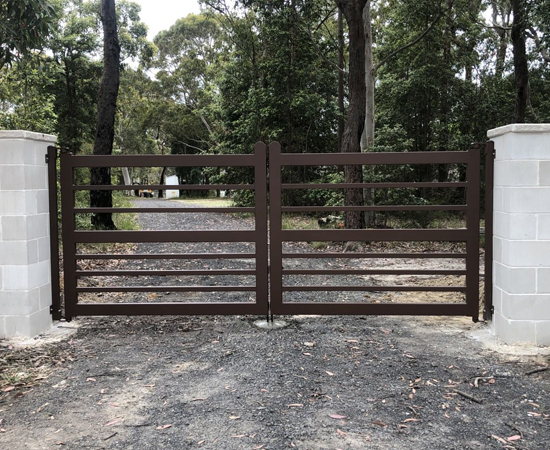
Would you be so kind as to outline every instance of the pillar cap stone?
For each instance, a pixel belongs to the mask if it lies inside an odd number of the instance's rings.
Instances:
[[[489,130],[487,133],[487,137],[490,139],[506,134],[511,133],[529,133],[533,134],[546,133],[550,133],[550,124],[510,124],[508,125]]]
[[[57,141],[57,137],[53,135],[27,131],[21,130],[0,130],[0,139],[22,139],[40,141],[50,143],[54,143]]]

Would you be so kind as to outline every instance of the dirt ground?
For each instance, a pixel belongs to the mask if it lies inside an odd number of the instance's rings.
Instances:
[[[291,449],[309,450],[380,449],[390,450],[451,449],[550,449],[550,370],[532,371],[550,365],[550,349],[499,346],[488,340],[487,326],[464,318],[365,317],[283,317],[288,326],[274,330],[257,329],[253,323],[258,317],[151,317],[81,318],[69,323],[61,323],[57,330],[66,332],[61,339],[38,339],[29,344],[0,342],[0,450],[72,449],[177,450],[181,449],[268,450]],[[140,214],[142,229],[190,229],[207,225],[213,229],[250,227],[250,219],[220,219],[220,215],[185,215],[185,220],[169,214]],[[447,294],[435,295],[371,293],[339,298],[339,292],[315,300],[382,302],[456,301]],[[157,295],[132,295],[127,299],[108,294],[83,297],[82,301],[158,301]],[[419,261],[419,268],[460,268],[460,260]],[[247,268],[245,260],[235,260],[231,266],[215,260],[205,262],[204,269]],[[172,284],[157,277],[122,278],[123,283]],[[379,267],[410,266],[410,261],[384,259],[368,262]],[[350,280],[350,284],[398,283],[396,279],[363,278]],[[365,261],[332,261],[333,267],[362,268]],[[146,262],[136,268],[146,269],[171,268],[166,263]],[[138,252],[159,252],[158,244],[143,244]],[[442,280],[416,278],[412,280],[429,286]],[[181,295],[165,294],[162,301],[181,301]],[[184,248],[177,251],[220,251],[216,248]],[[442,281],[451,286],[464,281],[447,277]],[[158,206],[159,200],[139,200],[143,205]],[[179,261],[172,268],[185,269],[192,263]],[[135,263],[118,262],[116,268],[136,267]],[[209,276],[191,283],[216,283]],[[224,251],[245,252],[250,250],[236,246]],[[246,283],[243,279],[228,279],[224,283]],[[322,258],[305,264],[329,264]],[[186,301],[205,301],[202,295]],[[110,280],[100,279],[94,282],[103,285]],[[303,294],[297,301],[311,300]],[[232,301],[250,301],[236,296]],[[170,247],[159,251],[176,251]]]
[[[5,449],[221,449],[393,449],[515,449],[546,450],[550,448],[550,370],[527,375],[530,370],[548,365],[550,357],[541,349],[499,347],[504,353],[472,337],[485,334],[483,326],[461,318],[321,317],[299,316],[286,317],[287,328],[267,331],[254,327],[252,317],[182,317],[78,319],[76,332],[60,341],[26,348],[0,347],[2,365],[19,359],[20,367],[56,362],[49,377],[26,384],[4,385],[0,398],[0,448]],[[538,351],[540,356],[520,356],[521,351]],[[48,360],[40,362],[39,355],[48,355]]]

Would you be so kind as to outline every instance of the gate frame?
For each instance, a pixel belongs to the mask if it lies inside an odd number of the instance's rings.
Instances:
[[[157,155],[76,156],[68,152],[61,152],[60,164],[64,269],[64,284],[65,314],[67,321],[78,315],[225,315],[240,314],[265,315],[268,310],[268,250],[267,217],[267,146],[261,142],[256,144],[253,155],[163,155],[161,165]],[[196,286],[85,288],[77,287],[77,279],[81,276],[92,276],[86,271],[77,271],[76,263],[78,259],[124,259],[123,255],[87,255],[83,258],[76,251],[77,243],[111,243],[116,242],[136,243],[149,242],[255,242],[255,253],[237,254],[179,254],[177,259],[201,259],[196,256],[204,256],[208,259],[235,257],[242,259],[256,259],[255,271],[239,271],[243,274],[256,276],[255,287],[227,286],[206,287]],[[255,216],[255,230],[231,231],[220,232],[214,231],[76,231],[75,213],[162,212],[157,208],[74,208],[74,195],[76,190],[132,190],[137,189],[210,189],[249,189],[255,192],[255,208],[170,208],[170,212],[252,212]],[[78,167],[159,167],[254,167],[255,183],[246,185],[108,185],[74,185],[74,169]],[[227,302],[211,303],[104,303],[84,304],[78,303],[78,292],[159,292],[199,292],[234,291],[239,292],[252,291],[257,293],[255,302],[231,303]],[[209,275],[209,270],[197,271],[154,271],[161,275]],[[94,271],[98,275],[113,275],[114,271]],[[233,275],[236,271],[220,270],[215,273]],[[161,254],[149,259],[166,259]],[[126,259],[138,259],[135,254]],[[122,276],[130,271],[120,271]]]
[[[270,192],[271,198],[270,221],[271,295],[270,303],[272,314],[361,315],[460,315],[471,316],[475,323],[479,318],[480,157],[480,144],[475,144],[466,152],[357,153],[303,154],[281,153],[281,145],[274,141],[269,147],[270,159]],[[284,271],[282,259],[296,256],[282,253],[282,243],[293,241],[305,242],[312,241],[374,241],[455,241],[466,242],[466,253],[459,256],[466,258],[466,271],[436,271],[441,275],[466,275],[466,286],[462,288],[401,286],[313,286],[297,287],[283,286],[283,275],[314,274],[407,274],[421,272],[430,275],[429,271],[385,270],[366,270],[360,271],[338,270]],[[317,211],[362,211],[375,210],[379,211],[428,210],[466,210],[466,229],[444,230],[282,230],[282,212]],[[443,206],[313,207],[302,207],[286,208],[282,206],[282,189],[341,188],[389,188],[393,187],[463,187],[467,188],[466,205],[459,207],[448,205]],[[467,182],[436,183],[394,183],[292,184],[282,184],[281,179],[282,166],[291,166],[403,164],[446,164],[461,163],[467,164]],[[398,292],[415,291],[441,291],[462,292],[466,293],[466,303],[440,304],[415,304],[345,303],[283,302],[283,293],[293,291],[394,291]],[[392,254],[393,257],[450,257],[446,254],[435,253],[431,254]],[[338,254],[306,253],[310,257],[350,257],[347,253]],[[376,254],[356,253],[353,257],[370,258],[388,257],[388,254]]]
[[[475,322],[479,306],[458,304],[392,304],[366,304],[362,303],[336,304],[297,303],[282,304],[282,249],[272,243],[280,241],[285,232],[277,225],[283,210],[281,203],[282,189],[280,170],[288,158],[311,165],[318,165],[320,161],[333,163],[338,160],[335,165],[364,163],[371,159],[377,163],[400,164],[404,154],[407,161],[419,159],[426,163],[434,154],[439,161],[446,160],[445,155],[468,155],[468,182],[464,183],[465,187],[472,181],[479,187],[467,190],[469,212],[473,203],[478,215],[468,213],[466,255],[479,248],[479,196],[481,191],[479,176],[479,150],[484,145],[485,151],[485,306],[483,320],[491,320],[493,311],[492,296],[493,215],[494,141],[474,145],[468,152],[433,152],[358,154],[281,154],[279,143],[274,142],[269,145],[270,175],[270,202],[267,201],[267,146],[261,142],[256,144],[253,155],[164,155],[173,162],[161,164],[168,166],[183,157],[188,167],[206,161],[221,166],[236,166],[234,157],[251,162],[255,169],[255,184],[251,185],[256,192],[256,204],[254,210],[257,235],[266,237],[255,250],[256,268],[256,303],[177,303],[73,304],[70,296],[76,294],[76,269],[65,270],[65,302],[66,319],[70,320],[75,315],[139,315],[186,314],[251,314],[255,315],[276,314],[308,314],[471,315]],[[75,187],[69,181],[74,167],[82,167],[86,164],[96,164],[101,158],[103,167],[130,166],[127,157],[138,166],[150,166],[158,156],[74,156],[65,149],[49,146],[46,160],[48,167],[50,211],[58,211],[57,194],[57,152],[61,149],[61,163],[63,223],[64,249],[71,258],[76,258],[74,234],[74,211],[85,212],[91,208],[76,209],[68,200],[74,198]],[[63,318],[60,293],[58,222],[56,214],[50,214],[52,289],[52,316],[57,320]],[[347,230],[317,230],[318,237],[342,241],[363,239],[386,235],[386,239],[396,239],[395,230],[351,230],[353,234],[335,239],[334,232],[341,233]],[[190,189],[189,185],[173,186],[131,186],[93,187],[97,189],[121,190],[141,188],[165,188]],[[339,258],[403,257],[407,254],[364,254],[342,253]],[[478,279],[480,268],[471,262],[466,271],[467,280]],[[478,283],[468,283],[466,295],[479,295]],[[268,252],[268,207],[270,207],[269,223],[272,242]],[[415,230],[407,230],[409,240],[419,240]],[[95,212],[123,212],[120,208],[104,208]],[[137,237],[149,232],[114,232],[119,238],[121,233],[131,233]],[[379,187],[380,183],[360,184],[356,187]],[[81,159],[82,165],[66,164],[72,157],[75,162]],[[312,254],[312,257],[336,257],[331,254]],[[71,276],[74,280],[67,294],[67,282]],[[417,257],[446,257],[445,253]],[[380,210],[396,210],[391,207],[374,207]],[[331,210],[349,209],[354,207],[335,207]],[[279,177],[271,175],[278,166]],[[111,235],[111,242],[118,242],[117,238]],[[236,188],[227,185],[213,188]],[[215,212],[216,208],[208,208],[209,212]],[[416,188],[427,183],[416,183]],[[423,291],[436,289],[409,289]],[[396,305],[402,309],[395,312]],[[405,290],[400,286],[395,291]],[[411,205],[411,209],[422,209]]]

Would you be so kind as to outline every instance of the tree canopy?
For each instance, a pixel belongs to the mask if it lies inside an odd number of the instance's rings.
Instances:
[[[138,5],[128,0],[116,0],[118,35],[121,49],[120,86],[114,133],[115,153],[251,153],[256,141],[280,140],[284,152],[333,152],[357,147],[364,125],[366,97],[374,116],[375,132],[367,147],[369,151],[426,151],[467,149],[471,142],[485,140],[486,130],[516,121],[550,122],[550,0],[426,0],[418,2],[395,0],[201,0],[202,13],[174,19],[173,25],[148,42]],[[57,134],[60,143],[80,152],[92,152],[97,121],[97,105],[103,55],[99,0],[0,0],[0,128],[22,128]],[[443,180],[462,176],[444,167],[428,171],[388,173],[381,170],[355,174],[355,180],[377,180],[395,176],[420,180]],[[178,172],[180,179],[189,183],[250,181],[248,171]],[[288,181],[344,180],[339,168],[288,169],[283,176]],[[289,192],[287,204],[343,204],[343,196],[321,191]],[[354,65],[355,57],[370,50],[372,54],[362,68]],[[368,9],[368,25],[358,14],[365,4]],[[136,170],[132,177],[142,179],[153,175]],[[338,8],[344,13],[340,33],[338,19]],[[398,201],[377,197],[372,201]],[[361,41],[370,32],[370,41]],[[422,202],[423,192],[414,201]]]

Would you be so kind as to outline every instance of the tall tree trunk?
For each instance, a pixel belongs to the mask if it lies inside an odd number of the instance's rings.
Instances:
[[[339,70],[338,75],[338,107],[340,115],[338,121],[338,152],[342,152],[342,146],[345,123],[344,116],[345,112],[344,101],[344,73],[345,69],[344,54],[344,34],[343,17],[342,12],[338,9],[338,50],[339,54],[338,63]]]
[[[159,181],[159,185],[164,185],[165,181],[165,176],[167,167],[163,167],[161,172]],[[160,189],[158,192],[158,198],[164,198],[164,190]]]
[[[512,10],[514,16],[511,33],[511,38],[513,46],[516,92],[515,123],[524,123],[529,95],[529,83],[528,64],[526,54],[526,43],[525,39],[526,19],[526,5],[525,0],[512,0]]]
[[[509,27],[510,11],[510,4],[503,4],[493,0],[491,3],[492,11],[492,20],[495,31],[499,38],[496,60],[496,75],[499,79],[502,77],[504,70],[507,48],[508,48],[508,35],[507,28]]]
[[[373,57],[372,22],[371,21],[371,0],[367,0],[366,4],[363,10],[363,18],[365,38],[365,73],[366,95],[366,101],[365,122],[364,129],[361,140],[361,148],[363,152],[368,151],[368,148],[372,146],[374,142],[375,122],[375,101],[374,97],[375,91],[375,73]]]
[[[101,0],[101,17],[104,35],[104,69],[99,91],[98,106],[98,122],[96,136],[93,151],[93,155],[111,155],[113,149],[115,117],[120,75],[120,47],[117,32],[115,0]],[[90,201],[92,207],[112,207],[112,191],[90,191]],[[111,175],[110,168],[91,168],[91,185],[111,185]],[[92,225],[97,228],[106,229],[116,229],[110,213],[101,213],[92,215]]]
[[[363,22],[363,10],[367,0],[336,0],[337,5],[346,19],[349,31],[349,101],[348,114],[342,144],[342,152],[361,153],[361,140],[365,123],[366,97],[365,70],[365,38]],[[365,225],[363,212],[358,211],[347,211],[345,225],[349,229],[362,229]],[[350,206],[363,206],[363,194],[362,189],[345,189],[345,205]],[[344,166],[345,178],[345,183],[361,183],[363,179],[362,172],[362,166]]]
[[[365,72],[366,94],[366,105],[364,130],[361,139],[361,150],[364,152],[368,151],[374,145],[375,127],[375,73],[373,55],[372,24],[371,19],[371,0],[367,0],[363,10],[363,18],[365,38]],[[374,197],[373,189],[367,188],[363,190],[364,204],[371,207],[374,203],[373,197]],[[365,215],[366,225],[370,228],[375,226],[376,217],[374,211],[368,211]],[[372,166],[366,166],[368,179],[368,174],[372,174],[373,170]]]

